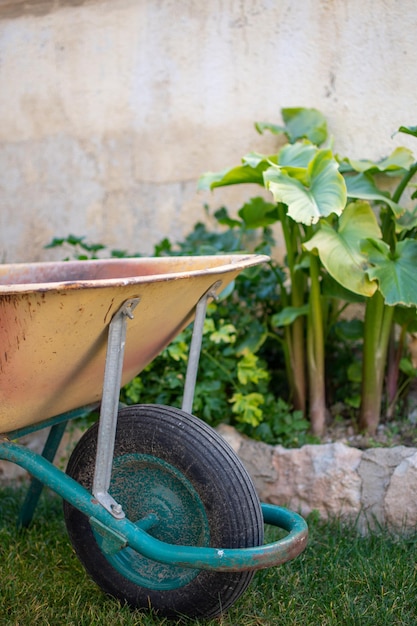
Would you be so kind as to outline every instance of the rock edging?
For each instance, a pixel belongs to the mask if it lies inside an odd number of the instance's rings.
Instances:
[[[328,443],[320,445],[308,445],[294,449],[287,449],[279,445],[273,446],[244,437],[232,427],[222,424],[217,429],[238,455],[252,477],[261,500],[293,509],[305,516],[317,509],[322,518],[340,517],[357,522],[359,530],[364,533],[379,526],[386,526],[398,532],[411,532],[417,528],[417,500],[415,493],[417,482],[417,448],[402,446],[361,450],[342,443]],[[0,460],[0,484],[14,483],[27,477],[26,471],[16,465]],[[66,433],[57,455],[58,462],[64,467],[70,450],[79,437],[79,432]],[[20,441],[40,453],[47,435],[46,429]]]
[[[415,530],[417,526],[417,500],[413,495],[417,481],[417,448],[402,446],[361,450],[339,443],[328,443],[321,445],[308,445],[295,449],[287,449],[279,445],[273,446],[244,437],[232,427],[221,424],[217,430],[228,442],[243,462],[252,478],[262,501],[289,507],[305,516],[314,510],[318,511],[322,518],[340,517],[357,522],[359,530],[364,533],[379,526],[387,526],[393,530],[404,533]]]

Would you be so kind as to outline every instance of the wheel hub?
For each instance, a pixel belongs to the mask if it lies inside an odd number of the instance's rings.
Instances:
[[[140,521],[148,516],[154,517],[156,521],[147,530],[153,537],[168,543],[180,545],[208,546],[210,538],[209,526],[204,507],[199,496],[191,483],[184,474],[170,464],[152,455],[132,453],[116,457],[113,463],[112,479],[109,491],[114,499],[121,504],[128,518],[140,525]],[[153,590],[165,590],[174,589],[187,584],[198,574],[200,570],[162,564],[142,556],[128,546],[115,554],[105,553],[106,558],[117,571],[136,584]],[[98,542],[101,538],[93,531]]]

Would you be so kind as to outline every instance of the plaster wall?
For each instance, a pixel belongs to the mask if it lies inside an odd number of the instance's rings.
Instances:
[[[339,153],[357,157],[381,158],[399,144],[416,149],[412,138],[392,135],[400,124],[416,124],[417,80],[416,12],[414,0],[211,0],[205,3],[195,0],[0,0],[0,262],[14,262],[55,258],[58,253],[42,249],[54,237],[74,233],[109,246],[148,253],[164,235],[178,241],[203,214],[202,204],[235,206],[260,190],[256,188],[218,190],[212,195],[196,191],[199,174],[233,165],[249,150],[267,152],[275,147],[275,138],[256,134],[253,121],[280,122],[280,107],[293,106],[317,107],[326,115]]]

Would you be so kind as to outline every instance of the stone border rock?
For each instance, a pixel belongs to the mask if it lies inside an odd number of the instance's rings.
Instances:
[[[241,459],[253,479],[261,500],[291,508],[305,516],[314,510],[318,511],[322,518],[339,517],[357,522],[359,530],[364,533],[379,526],[387,526],[392,530],[403,533],[416,530],[417,524],[417,499],[414,495],[417,483],[417,449],[402,446],[361,450],[339,443],[331,443],[320,445],[308,445],[295,449],[287,449],[281,446],[272,446],[246,438],[230,426],[220,425],[217,430],[229,443]]]

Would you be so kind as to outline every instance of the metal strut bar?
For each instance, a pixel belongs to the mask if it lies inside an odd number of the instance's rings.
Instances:
[[[123,519],[125,515],[121,505],[107,492],[110,486],[118,411],[119,393],[121,382],[127,323],[127,318],[133,319],[133,311],[139,302],[140,298],[133,298],[123,303],[110,322],[106,358],[102,401],[100,413],[95,469],[93,483],[93,495],[99,503],[117,519]],[[220,286],[222,281],[216,281],[200,299],[197,304],[186,374],[182,406],[182,410],[191,413],[192,409],[205,318],[208,300],[216,298],[216,291]]]
[[[108,492],[111,477],[119,401],[127,325],[127,318],[133,319],[133,311],[139,302],[140,298],[133,298],[125,301],[115,314],[110,322],[109,329],[102,398],[98,434],[97,448],[93,486],[93,495],[99,503],[117,519],[123,519],[125,515],[120,504],[116,502]]]
[[[202,339],[208,301],[211,298],[216,299],[217,295],[216,291],[220,288],[222,281],[216,281],[200,299],[197,303],[192,336],[189,352],[182,404],[182,410],[188,413],[192,413],[192,409],[199,361],[201,350]]]

